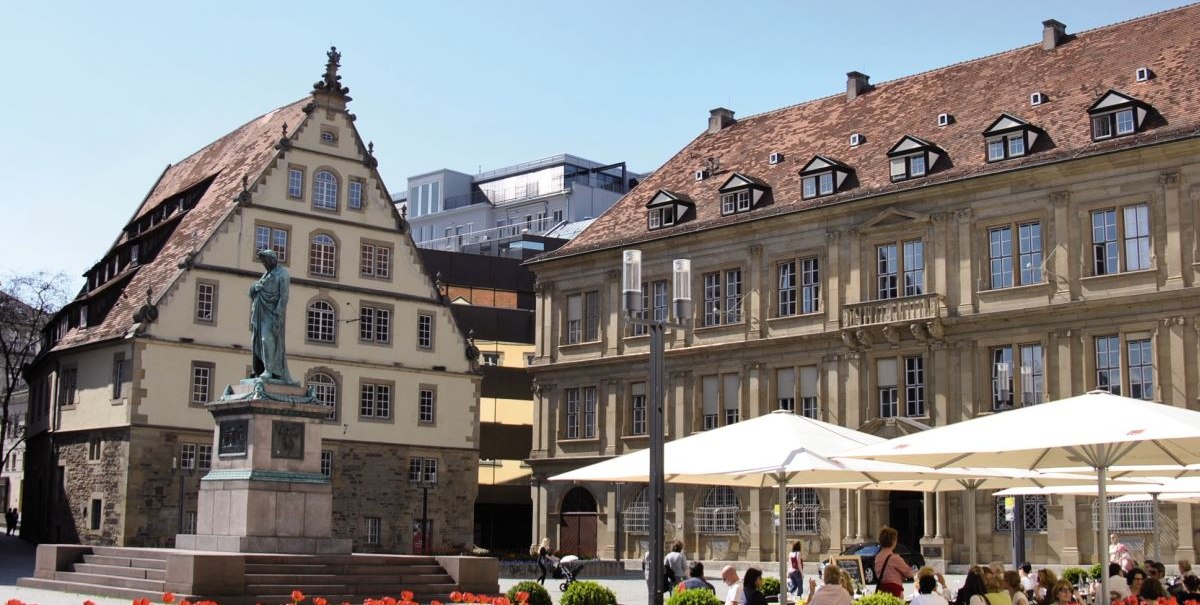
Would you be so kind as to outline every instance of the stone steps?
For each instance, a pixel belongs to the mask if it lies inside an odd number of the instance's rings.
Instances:
[[[440,575],[445,573],[437,564],[431,565],[379,564],[372,565],[328,564],[263,563],[252,562],[248,559],[246,565],[246,573],[251,574],[342,574],[351,573],[357,575],[398,575],[409,576]]]
[[[18,579],[19,586],[79,594],[131,599],[146,598],[153,603],[161,603],[163,590],[149,591],[125,587],[113,586],[106,584],[91,584],[72,581],[55,580],[28,577]],[[177,599],[187,599],[194,602],[198,599],[195,595],[177,595]],[[290,597],[285,600],[290,602]]]
[[[289,573],[247,573],[245,577],[247,584],[253,585],[270,584],[283,584],[294,581],[298,578],[302,578],[307,582],[315,584],[349,584],[374,586],[384,584],[408,585],[414,587],[422,587],[428,585],[452,584],[452,578],[445,574],[404,575],[384,574],[377,575],[371,574],[304,574],[300,575]]]
[[[116,567],[129,567],[147,569],[166,570],[166,559],[152,559],[110,556],[104,555],[83,555],[84,562],[93,564]]]
[[[105,585],[113,587],[124,588],[156,592],[161,596],[165,589],[165,582],[158,580],[141,579],[129,577],[86,573],[76,571],[68,572],[55,572],[55,580],[95,585]]]
[[[165,570],[151,569],[137,567],[117,566],[88,563],[78,563],[74,565],[74,571],[89,574],[114,576],[163,581],[165,580]]]

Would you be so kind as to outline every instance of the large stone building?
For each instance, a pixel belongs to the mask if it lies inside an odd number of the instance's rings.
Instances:
[[[310,95],[258,117],[166,169],[98,263],[86,272],[86,286],[45,331],[46,346],[28,376],[32,388],[24,532],[36,540],[147,546],[172,544],[175,533],[194,531],[197,486],[213,459],[213,419],[204,406],[250,372],[247,292],[262,271],[256,252],[273,249],[292,276],[286,336],[291,374],[331,408],[323,433],[322,471],[332,479],[334,538],[350,538],[358,552],[409,552],[421,546],[421,519],[429,520],[432,553],[470,548],[478,461],[478,377],[468,356],[468,345],[420,260],[406,225],[393,206],[368,143],[359,136],[337,73],[339,55],[331,51],[325,73]]]
[[[637,557],[649,527],[642,485],[547,483],[553,474],[647,446],[646,379],[649,337],[623,319],[619,278],[621,249],[642,250],[644,312],[663,319],[669,308],[672,258],[690,258],[694,312],[690,328],[667,336],[666,426],[671,439],[783,408],[853,428],[883,432],[949,423],[1102,388],[1175,406],[1197,407],[1200,241],[1195,235],[1200,195],[1200,8],[1195,5],[1073,35],[1060,22],[1047,21],[1036,44],[873,86],[863,73],[849,73],[846,92],[738,120],[729,109],[712,110],[707,129],[569,244],[532,261],[539,280],[533,465],[535,538],[548,537],[563,549]],[[807,552],[836,552],[849,542],[870,539],[885,522],[898,527],[904,543],[954,563],[966,563],[966,532],[979,537],[980,560],[1004,559],[1011,541],[1001,502],[979,498],[979,527],[965,527],[962,493],[932,496],[900,491],[853,492],[796,488],[784,515],[789,540],[803,541]],[[722,487],[667,487],[667,536],[684,539],[689,558],[769,560],[775,550],[771,493]],[[1051,497],[1026,501],[1030,559],[1065,564],[1095,561],[1093,498]],[[1164,556],[1194,559],[1197,513],[1187,504],[1163,506]],[[1147,505],[1134,503],[1114,519],[1114,530],[1130,542],[1149,541],[1154,522]],[[1087,431],[1086,417],[1063,431]]]

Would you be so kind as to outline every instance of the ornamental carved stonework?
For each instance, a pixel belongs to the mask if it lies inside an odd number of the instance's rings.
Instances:
[[[1050,200],[1052,205],[1056,208],[1063,208],[1070,200],[1070,191],[1057,191],[1050,193]]]

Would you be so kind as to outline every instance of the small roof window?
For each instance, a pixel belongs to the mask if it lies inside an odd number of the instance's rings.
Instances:
[[[891,181],[896,182],[924,176],[931,172],[935,169],[939,159],[944,156],[945,152],[932,143],[911,135],[906,135],[888,151],[890,166]]]
[[[847,179],[855,172],[848,165],[821,155],[816,155],[809,161],[799,173],[802,181],[802,198],[807,199],[834,194],[843,190],[847,183]]]
[[[1134,134],[1143,130],[1147,118],[1153,110],[1151,106],[1135,98],[1110,89],[1096,101],[1088,110],[1090,116],[1092,139],[1097,141]]]
[[[985,138],[986,158],[989,163],[1027,155],[1038,141],[1042,131],[1023,120],[1008,114],[1002,114],[982,133]]]
[[[671,226],[691,218],[695,205],[694,201],[684,194],[672,192],[661,188],[646,205],[647,211],[648,230],[654,230]]]
[[[726,215],[747,212],[758,206],[770,189],[770,185],[760,179],[741,173],[733,173],[718,190],[720,196],[721,214]]]

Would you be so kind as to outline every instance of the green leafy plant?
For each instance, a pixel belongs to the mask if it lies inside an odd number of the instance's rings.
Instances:
[[[670,598],[666,601],[666,605],[721,605],[722,601],[712,592],[706,589],[691,589],[673,593]]]
[[[780,581],[774,577],[763,576],[760,590],[767,598],[774,595],[777,596],[780,591]]]
[[[887,592],[876,591],[855,601],[855,605],[904,605],[904,601]]]
[[[553,605],[551,597],[549,593],[542,585],[535,581],[529,580],[525,580],[520,582],[508,590],[506,595],[513,604],[517,602],[517,593],[522,592],[528,593],[527,605]]]
[[[1099,580],[1103,579],[1103,575],[1106,566],[1100,563],[1095,563],[1097,564],[1092,565],[1089,572],[1091,578],[1095,580]]]
[[[1065,569],[1064,569],[1061,575],[1061,579],[1066,581],[1073,585],[1077,585],[1081,581],[1090,576],[1088,571],[1078,567],[1070,567]]]
[[[617,599],[613,591],[593,581],[576,581],[569,586],[560,599],[560,605],[616,605]]]

